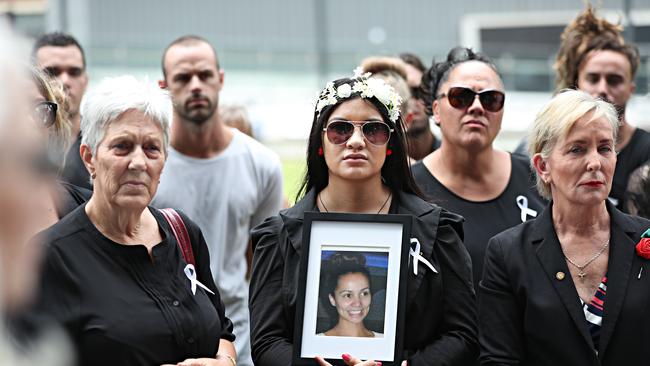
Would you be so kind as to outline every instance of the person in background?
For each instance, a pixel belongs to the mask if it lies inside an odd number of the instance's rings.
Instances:
[[[247,112],[245,107],[240,105],[223,105],[219,107],[218,112],[220,113],[220,117],[225,125],[236,129],[254,139],[252,126]]]
[[[298,201],[294,206],[267,220],[253,230],[254,258],[250,289],[251,343],[255,364],[259,366],[290,365],[292,360],[295,313],[299,281],[305,280],[299,276],[304,213],[308,211],[411,215],[414,223],[409,237],[416,239],[422,244],[421,257],[437,269],[438,274],[421,263],[417,276],[409,269],[405,325],[403,358],[410,366],[467,365],[476,361],[478,352],[474,294],[469,256],[462,242],[462,218],[422,199],[410,172],[400,112],[400,96],[380,79],[357,73],[354,77],[339,79],[328,83],[317,100],[307,150],[307,169]],[[380,363],[372,360],[362,362],[354,357],[355,348],[341,349],[341,357],[347,365],[375,366]],[[317,357],[318,365],[329,365],[322,358]]]
[[[80,146],[81,142],[80,127],[81,116],[79,112],[80,105],[88,83],[88,76],[86,70],[86,60],[84,50],[76,39],[68,34],[60,32],[55,32],[42,35],[35,41],[32,51],[33,62],[35,66],[61,84],[66,95],[66,102],[59,107],[66,113],[71,123],[71,134],[74,140],[65,158],[66,165],[61,173],[62,180],[79,187],[91,189],[91,185],[89,175],[80,157]]]
[[[274,153],[257,141],[235,129],[226,126],[220,118],[219,110],[219,95],[224,83],[224,72],[221,68],[215,50],[207,40],[197,36],[183,36],[172,42],[165,50],[162,57],[163,79],[158,82],[160,86],[169,91],[173,102],[174,112],[168,161],[154,203],[155,207],[174,207],[182,210],[200,226],[208,241],[214,279],[221,292],[226,308],[226,315],[233,321],[240,366],[252,366],[249,341],[248,284],[246,277],[249,266],[246,254],[250,246],[250,229],[270,216],[276,215],[283,205],[283,181],[280,160]]]
[[[627,189],[625,194],[626,200],[625,206],[628,210],[629,214],[639,216],[645,218],[650,219],[650,162],[647,162],[638,168],[630,175]]]
[[[193,366],[234,366],[236,355],[233,344],[232,323],[225,315],[223,303],[211,275],[208,249],[200,229],[185,214],[180,214],[189,242],[186,247],[193,256],[187,255],[163,213],[149,205],[156,192],[167,155],[172,109],[169,95],[154,85],[126,76],[104,80],[86,96],[82,105],[82,135],[81,156],[94,181],[92,196],[89,201],[40,234],[46,250],[37,310],[56,319],[69,333],[76,347],[80,366],[127,365],[135,366],[174,364]]]
[[[429,100],[435,120],[442,132],[442,146],[412,167],[414,178],[427,197],[440,206],[465,217],[464,242],[472,258],[474,285],[478,286],[481,274],[484,255],[488,239],[501,231],[535,217],[543,209],[545,202],[534,189],[534,182],[528,162],[525,158],[496,149],[493,144],[500,130],[506,96],[501,79],[494,64],[486,56],[458,46],[450,51],[446,61],[434,64],[424,77],[422,94]]]
[[[391,57],[368,57],[362,61],[360,66],[363,71],[371,74],[373,78],[379,78],[383,80],[394,89],[397,94],[401,97],[404,102],[411,98],[411,94],[406,80],[407,76],[406,69],[406,64],[397,58]],[[408,116],[409,112],[408,103],[403,102],[400,107],[400,114],[403,116]]]
[[[650,341],[650,319],[647,314],[650,309],[650,245],[642,238],[650,227],[650,220],[623,214],[608,201],[617,159],[615,146],[619,121],[615,107],[582,91],[570,90],[557,94],[537,115],[529,137],[530,161],[537,173],[537,187],[540,193],[552,201],[536,219],[525,222],[490,239],[485,257],[484,273],[479,286],[479,313],[481,353],[481,365],[580,365],[591,366],[644,365],[648,363],[647,345]]]
[[[416,161],[422,160],[426,156],[440,147],[440,140],[434,134],[431,129],[429,116],[427,113],[427,106],[420,94],[420,86],[423,75],[426,70],[425,66],[417,55],[409,53],[403,53],[398,56],[405,63],[406,79],[411,92],[411,96],[407,101],[408,113],[404,117],[406,128],[406,135],[409,145],[409,156]]]
[[[650,133],[629,123],[626,116],[627,104],[636,89],[635,78],[640,62],[639,52],[636,46],[624,40],[621,26],[613,24],[602,18],[597,17],[593,8],[590,6],[566,27],[561,37],[562,41],[554,65],[556,72],[556,92],[566,88],[579,89],[613,104],[616,108],[619,120],[619,131],[616,146],[618,157],[610,197],[613,203],[620,209],[627,212],[625,205],[625,192],[630,174],[642,164],[650,159]],[[523,141],[517,151],[521,152],[527,150]]]

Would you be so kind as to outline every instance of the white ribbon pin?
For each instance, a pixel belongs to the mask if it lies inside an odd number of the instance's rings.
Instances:
[[[194,266],[191,264],[187,264],[187,265],[184,270],[184,272],[187,277],[190,281],[191,285],[191,290],[194,296],[196,292],[197,285],[204,289],[206,291],[214,295],[216,294],[208,288],[197,280],[196,278],[196,274]]]
[[[536,217],[537,216],[537,212],[535,210],[528,208],[528,198],[522,195],[520,195],[516,197],[516,201],[517,205],[521,211],[521,222],[525,222],[528,216]]]
[[[413,271],[416,276],[418,273],[418,266],[419,262],[422,262],[435,273],[439,273],[434,267],[427,259],[420,255],[421,245],[416,237],[410,239],[411,244],[416,244],[414,248],[412,245],[409,251],[413,261]]]

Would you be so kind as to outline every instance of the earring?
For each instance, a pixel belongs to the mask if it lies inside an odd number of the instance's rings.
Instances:
[[[96,178],[96,174],[94,171],[91,175],[91,178],[94,179]]]
[[[393,151],[392,153],[392,149],[388,148],[386,151],[386,155],[388,156],[392,155]]]
[[[318,155],[321,156],[325,155],[324,154],[323,148],[321,147],[319,147],[318,151]]]

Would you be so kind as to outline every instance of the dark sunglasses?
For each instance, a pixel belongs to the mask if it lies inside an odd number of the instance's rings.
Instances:
[[[389,141],[391,133],[395,131],[385,123],[380,121],[358,121],[334,120],[327,125],[323,130],[326,134],[327,138],[332,144],[339,145],[346,143],[351,138],[354,133],[355,127],[359,126],[365,139],[373,145],[384,145]]]
[[[438,96],[438,98],[442,98],[447,97],[451,106],[458,109],[463,109],[468,107],[473,103],[476,96],[478,95],[480,102],[484,109],[490,112],[498,112],[503,108],[505,100],[505,93],[495,90],[486,90],[478,93],[466,87],[451,87],[447,93],[443,93]]]
[[[42,126],[47,128],[51,126],[55,123],[56,119],[56,115],[58,108],[57,103],[48,101],[44,101],[36,104],[33,111],[33,115],[36,122]]]

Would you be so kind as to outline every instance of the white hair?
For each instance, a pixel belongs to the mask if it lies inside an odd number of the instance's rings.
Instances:
[[[130,110],[138,110],[158,123],[163,131],[163,147],[166,154],[169,142],[169,129],[173,114],[171,100],[168,92],[159,88],[154,82],[140,81],[131,75],[103,79],[99,84],[84,96],[80,111],[81,117],[81,124],[82,144],[88,145],[95,156],[97,147],[103,139],[109,125],[124,113]]]

